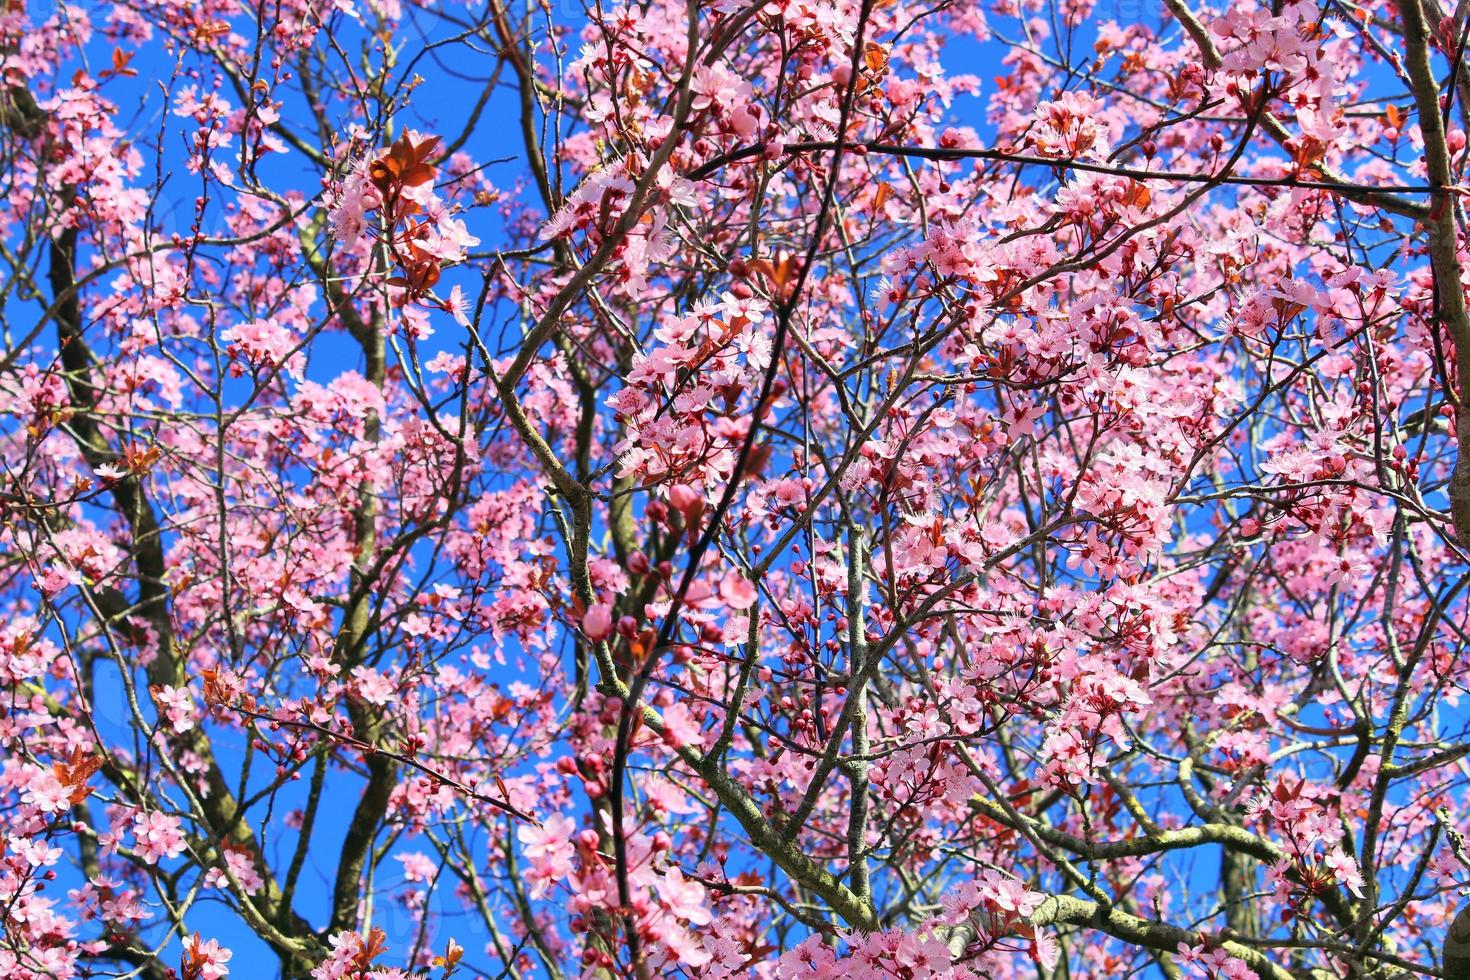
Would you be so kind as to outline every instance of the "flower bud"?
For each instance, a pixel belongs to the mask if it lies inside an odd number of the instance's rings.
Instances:
[[[610,605],[606,603],[596,603],[589,608],[583,617],[582,624],[585,635],[594,642],[599,642],[607,639],[612,633],[612,613]]]

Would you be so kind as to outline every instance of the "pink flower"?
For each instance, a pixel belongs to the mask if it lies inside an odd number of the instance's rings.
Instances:
[[[5,846],[10,852],[18,855],[32,868],[47,867],[56,864],[64,852],[44,841],[25,837],[13,836],[7,840]]]
[[[903,937],[894,956],[894,960],[908,971],[908,975],[915,980],[924,980],[949,971],[951,963],[948,947],[941,941],[933,936],[917,934],[908,934]]]
[[[449,313],[462,327],[468,328],[471,324],[467,314],[468,308],[468,302],[460,285],[455,285],[452,289],[448,298],[444,303],[444,310]]]
[[[676,702],[663,710],[663,720],[665,727],[665,738],[669,744],[678,747],[699,744],[702,739],[700,724],[685,704]]]
[[[331,951],[326,959],[312,971],[311,976],[316,980],[357,980],[361,973],[357,969],[359,961],[363,956],[365,947],[362,937],[357,932],[340,932],[329,937]]]
[[[157,864],[162,858],[174,858],[184,851],[186,844],[185,838],[181,830],[181,822],[177,817],[157,811],[137,814],[134,818],[132,828],[136,843],[134,849],[147,864]]]
[[[224,859],[229,875],[219,867],[211,868],[205,877],[205,884],[225,890],[233,888],[230,875],[245,895],[255,895],[264,883],[252,860],[246,852],[234,848],[226,847],[224,854]]]
[[[1028,135],[1028,141],[1037,152],[1044,156],[1079,158],[1104,156],[1108,151],[1106,124],[1100,119],[1103,104],[1095,98],[1082,92],[1070,91],[1063,94],[1059,100],[1039,103],[1036,112],[1036,123]]]
[[[1363,897],[1362,888],[1364,884],[1364,879],[1356,861],[1339,847],[1333,847],[1325,857],[1323,863],[1332,873],[1334,878],[1357,897]]]
[[[517,838],[525,847],[526,856],[533,861],[568,844],[575,830],[575,824],[572,818],[560,813],[556,813],[542,821],[540,825],[524,824],[517,829]]]
[[[679,866],[672,866],[655,883],[655,889],[665,907],[672,915],[693,925],[708,925],[712,920],[707,905],[705,886],[685,878]]]
[[[376,203],[366,198],[366,192],[372,189],[360,178],[355,178],[335,201],[330,212],[334,235],[343,249],[351,249],[358,243],[367,227],[366,211]]]
[[[720,596],[727,606],[736,610],[745,610],[754,605],[757,599],[756,586],[738,570],[732,570],[723,577],[719,587]]]
[[[469,232],[465,222],[461,219],[450,216],[445,212],[439,219],[434,228],[435,233],[428,244],[428,249],[446,262],[459,262],[466,258],[468,248],[478,245],[481,240]]]
[[[1033,959],[1049,971],[1053,970],[1060,956],[1060,946],[1055,936],[1050,932],[1037,931],[1033,940],[1031,952]]]
[[[177,688],[170,686],[162,686],[154,694],[155,702],[175,733],[184,733],[195,727],[195,706],[188,688]]]
[[[61,782],[52,768],[33,768],[22,801],[34,806],[44,813],[57,813],[66,810],[71,804],[72,789]]]
[[[424,882],[431,881],[437,875],[437,865],[428,856],[420,852],[396,855],[396,859],[403,864],[404,878],[410,882]]]
[[[530,882],[530,894],[535,898],[543,897],[554,883],[567,879],[573,871],[572,858],[575,853],[571,838],[575,830],[575,823],[569,816],[558,813],[544,820],[540,826],[524,825],[517,829],[517,837],[524,846],[526,855],[532,866],[527,876]]]
[[[378,671],[366,666],[357,666],[352,672],[354,693],[362,700],[370,704],[382,706],[389,704],[394,698],[395,685],[389,678]]]
[[[304,359],[299,352],[293,353],[300,340],[288,327],[275,320],[265,319],[251,321],[231,327],[222,334],[221,338],[229,344],[231,353],[242,356],[250,365],[263,369],[284,369],[296,379],[301,381]]]
[[[182,974],[186,980],[217,980],[228,975],[229,971],[225,965],[232,957],[232,951],[223,947],[214,939],[201,941],[197,933],[184,942],[184,958]]]
[[[48,566],[42,573],[39,584],[42,591],[47,597],[54,597],[70,586],[79,585],[83,580],[82,574],[76,569],[64,563],[57,563]]]

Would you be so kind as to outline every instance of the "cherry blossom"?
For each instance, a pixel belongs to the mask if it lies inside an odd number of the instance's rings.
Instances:
[[[1465,10],[1408,4],[1169,0],[1148,15],[1086,0],[919,4],[842,0],[554,5],[202,0],[120,5],[6,3],[0,13],[0,241],[4,242],[0,625],[0,969],[15,977],[397,979],[411,976],[881,978],[1428,976],[1446,974],[1438,954],[1470,887],[1464,657],[1470,529],[1470,308],[1467,304]]]

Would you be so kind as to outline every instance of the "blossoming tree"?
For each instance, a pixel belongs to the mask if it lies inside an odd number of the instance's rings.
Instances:
[[[1470,528],[1470,347],[1463,179],[1470,122],[1469,9],[1435,0],[1222,2],[1107,11],[1086,0],[599,0],[584,5],[434,0],[0,2],[0,556],[0,973],[29,978],[782,977],[1293,978],[1467,976],[1470,926],[1449,927],[1470,886],[1470,714],[1464,694]]]

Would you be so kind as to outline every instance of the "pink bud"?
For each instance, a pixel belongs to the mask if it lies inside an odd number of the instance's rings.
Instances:
[[[756,134],[759,124],[759,120],[757,116],[749,112],[736,111],[732,113],[729,120],[731,128],[740,138],[748,140]]]
[[[1243,537],[1253,537],[1259,533],[1260,529],[1260,525],[1259,521],[1253,518],[1246,518],[1241,520],[1240,525],[1240,532]]]
[[[595,642],[606,640],[612,634],[612,614],[610,605],[605,603],[596,603],[589,608],[583,618],[582,622],[584,634],[591,640]]]
[[[697,503],[702,502],[700,497],[694,489],[684,484],[674,484],[669,491],[669,501],[676,510],[682,513],[686,513]]]

